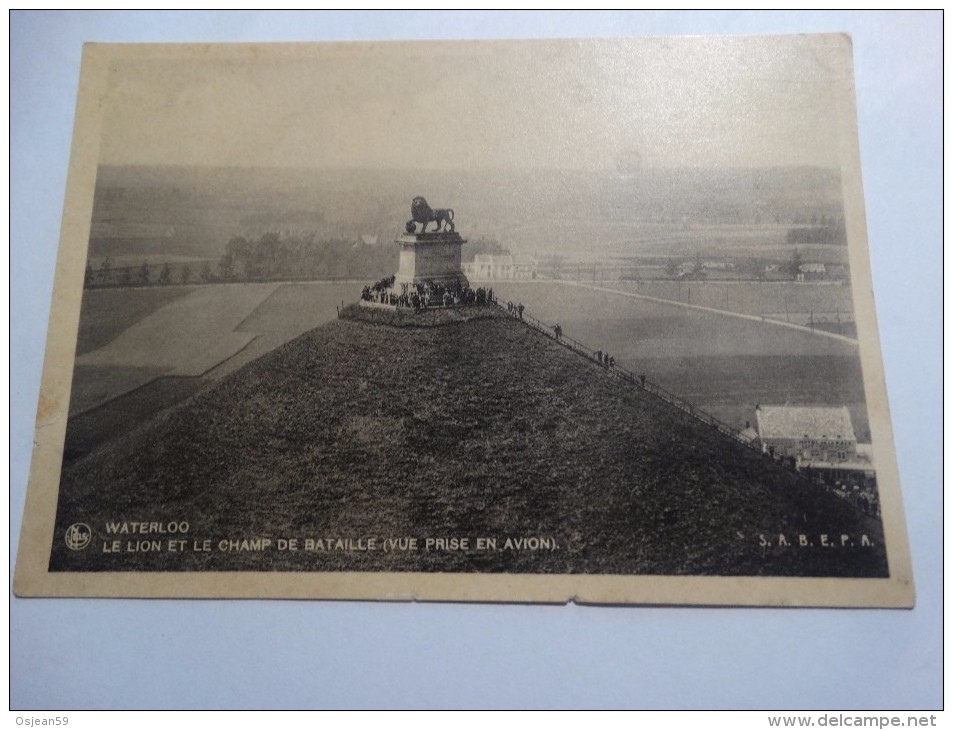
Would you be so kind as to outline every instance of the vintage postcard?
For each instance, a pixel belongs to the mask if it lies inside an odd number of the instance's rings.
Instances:
[[[856,122],[850,39],[840,35],[763,37],[260,45],[90,45],[85,48],[34,455],[13,588],[18,596],[265,597],[343,599],[909,607],[914,603],[913,580],[871,290]]]

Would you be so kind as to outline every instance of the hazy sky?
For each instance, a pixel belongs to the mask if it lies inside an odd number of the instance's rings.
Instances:
[[[590,169],[680,165],[722,166],[805,165],[840,167],[846,147],[855,144],[849,40],[831,35],[598,41],[457,42],[421,45],[407,43],[190,47],[112,47],[104,101],[100,160],[107,164],[173,164],[388,168],[531,167]]]

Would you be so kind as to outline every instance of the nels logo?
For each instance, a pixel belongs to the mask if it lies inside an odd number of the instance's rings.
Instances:
[[[67,530],[65,536],[65,541],[68,548],[75,551],[86,549],[90,543],[92,538],[91,528],[85,523],[73,523]]]

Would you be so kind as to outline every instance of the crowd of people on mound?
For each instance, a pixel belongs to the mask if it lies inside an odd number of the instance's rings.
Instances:
[[[850,474],[834,479],[832,484],[830,472],[825,475],[823,470],[817,469],[808,464],[799,470],[796,459],[785,459],[780,462],[795,471],[799,471],[807,479],[825,487],[836,496],[846,501],[865,514],[875,517],[881,516],[881,506],[877,486],[876,477],[869,475]],[[775,456],[776,461],[780,460]]]
[[[524,305],[521,303],[517,304],[511,301],[507,301],[506,306],[509,313],[515,317],[518,317],[521,321],[523,318],[523,313],[525,309]]]
[[[450,284],[442,284],[438,282],[424,282],[415,284],[405,283],[395,286],[395,276],[390,276],[362,289],[361,299],[365,301],[418,310],[430,307],[445,307],[461,305],[482,305],[492,303],[496,301],[492,288],[487,289],[480,287],[475,290],[457,281]]]

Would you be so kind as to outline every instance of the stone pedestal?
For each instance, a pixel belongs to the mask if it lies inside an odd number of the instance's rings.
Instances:
[[[395,287],[404,284],[439,283],[445,286],[452,286],[457,283],[462,287],[468,287],[469,283],[461,268],[462,246],[466,241],[458,233],[442,231],[431,233],[404,233],[395,242],[400,248],[398,271],[395,275]]]

